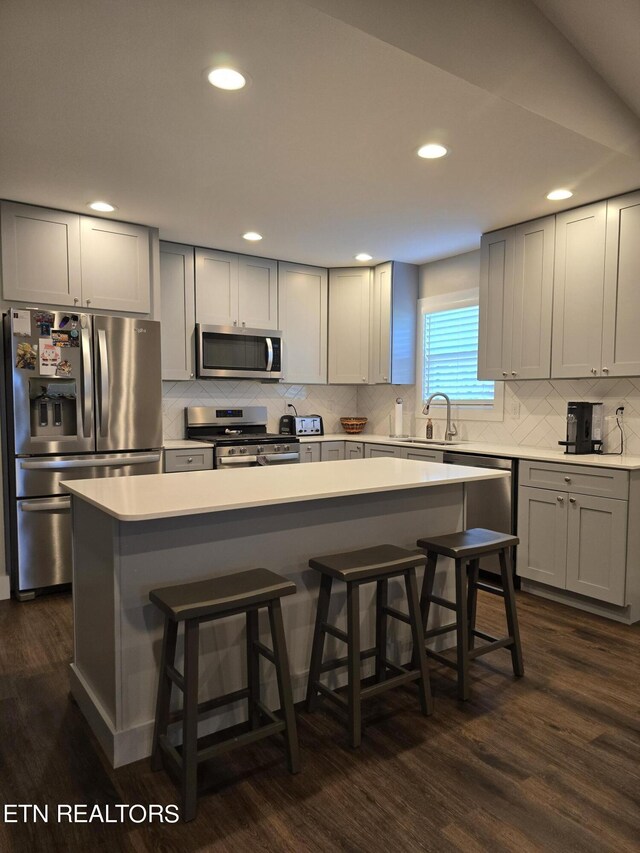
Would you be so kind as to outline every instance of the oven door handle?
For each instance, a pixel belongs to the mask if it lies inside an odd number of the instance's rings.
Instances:
[[[271,337],[265,337],[268,358],[267,360],[266,371],[269,372],[272,370],[274,355],[273,343]]]
[[[245,464],[255,464],[259,458],[254,455],[246,455],[244,456],[235,456],[231,457],[227,456],[223,457],[218,457],[216,460],[217,467],[231,466]]]
[[[288,453],[281,453],[257,456],[258,464],[265,466],[287,462],[299,461],[300,455],[298,452],[292,452]]]

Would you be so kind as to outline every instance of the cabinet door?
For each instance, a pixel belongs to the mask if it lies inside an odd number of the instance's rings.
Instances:
[[[238,270],[239,266],[238,255],[219,251],[196,248],[195,263],[196,287],[195,292],[196,314],[196,322],[208,325],[233,326],[238,324]]]
[[[7,202],[1,204],[2,278],[3,298],[8,301],[27,301],[36,304],[74,306],[81,302],[80,240],[79,215]]]
[[[329,273],[329,383],[340,384],[360,384],[368,382],[369,372],[370,294],[371,270],[367,269],[334,269]]]
[[[342,441],[321,442],[321,461],[336,461],[345,459],[345,442]]]
[[[327,384],[328,273],[326,269],[279,262],[278,267],[278,282],[279,328],[283,335],[283,381],[304,384]]]
[[[428,450],[417,448],[402,448],[403,452],[403,458],[419,461],[443,462],[443,451]]]
[[[370,348],[371,363],[370,382],[376,384],[383,384],[391,382],[391,313],[393,270],[393,262],[388,262],[376,267],[373,272],[373,278],[371,288],[371,315]]]
[[[511,354],[511,377],[518,379],[541,379],[550,377],[554,261],[555,243],[555,216],[550,217],[516,226],[512,333]]]
[[[360,459],[364,458],[364,447],[363,443],[359,443],[347,441],[345,444],[345,459],[348,460],[356,459]]]
[[[567,580],[566,589],[589,597],[619,605],[625,604],[627,524],[628,503],[620,500],[580,495],[570,495],[568,517]]]
[[[567,515],[568,493],[561,494],[556,491],[524,487],[520,487],[518,494],[518,535],[520,539],[517,554],[517,574],[522,577],[562,589],[566,588],[567,531]]]
[[[161,325],[162,367],[162,378],[166,380],[187,380],[194,377],[195,336],[194,252],[193,247],[179,244],[160,242]]]
[[[147,227],[82,216],[80,224],[81,240],[82,303],[90,310],[101,309],[123,311],[130,313],[150,313],[150,233]]]
[[[321,443],[300,443],[300,462],[306,463],[307,462],[317,462],[321,461]]]
[[[554,306],[552,348],[552,378],[588,377],[600,374],[602,350],[602,326],[606,214],[606,201],[560,214],[556,218],[556,239],[554,273]]]
[[[277,261],[268,259],[240,255],[238,263],[238,321],[243,327],[270,330],[278,330],[278,300]]]
[[[481,236],[481,258],[479,312],[478,379],[503,380],[511,377],[512,318],[513,314],[513,285],[516,231],[515,226]]]
[[[607,218],[605,268],[605,297],[604,301],[602,371],[603,375],[620,376],[640,376],[640,336],[638,332],[638,319],[640,315],[640,290],[638,283],[640,272],[640,192],[613,199],[607,202]]]
[[[389,445],[369,444],[365,444],[365,458],[371,458],[383,456],[401,458],[403,454],[403,448]]]

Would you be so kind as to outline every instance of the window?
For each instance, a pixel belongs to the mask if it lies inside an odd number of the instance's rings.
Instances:
[[[444,392],[449,396],[457,418],[473,420],[502,419],[503,383],[477,379],[479,306],[477,294],[472,290],[444,296],[420,300],[421,317],[418,374],[421,380],[417,383],[418,403],[417,411],[422,412],[422,402],[434,392]],[[429,416],[438,416],[445,402],[440,398],[435,398]]]

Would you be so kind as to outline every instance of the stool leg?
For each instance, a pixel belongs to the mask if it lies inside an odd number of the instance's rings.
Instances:
[[[185,621],[184,664],[184,691],[182,765],[182,819],[186,822],[195,818],[197,806],[197,764],[198,678],[199,624],[195,618]]]
[[[312,644],[312,649],[306,697],[306,706],[308,711],[313,711],[318,703],[318,693],[316,685],[320,679],[325,637],[323,626],[327,621],[328,617],[332,583],[332,578],[328,575],[322,574],[321,578],[317,604],[315,625]]]
[[[456,559],[455,564],[457,641],[457,660],[458,694],[460,699],[469,700],[469,660],[468,656],[469,646],[469,629],[467,605],[467,579],[462,560]]]
[[[268,606],[278,687],[282,712],[285,723],[285,736],[288,766],[291,773],[298,773],[300,769],[299,749],[292,689],[280,599],[273,599]]]
[[[348,648],[348,710],[350,741],[352,748],[359,748],[361,741],[361,694],[360,651],[360,624],[359,601],[359,585],[347,582],[347,626]]]
[[[420,613],[420,608],[415,571],[415,566],[404,573],[409,614],[411,625],[413,648],[412,658],[420,672],[419,692],[421,707],[424,714],[429,715],[433,713],[433,705],[424,639],[424,629]]]
[[[507,565],[506,554],[506,549],[502,549],[499,554],[502,582],[503,587],[505,594],[505,609],[509,636],[513,638],[513,643],[510,648],[512,660],[513,671],[516,676],[522,676],[524,672],[522,653],[518,622],[512,573]]]
[[[258,610],[249,610],[246,614],[247,670],[247,677],[249,694],[248,699],[249,722],[252,730],[258,727],[260,722],[260,714],[257,706],[260,696],[259,654],[255,645],[259,638]]]
[[[479,577],[479,559],[471,560],[467,567],[468,577],[468,596],[467,607],[469,631],[468,647],[471,651],[474,647],[475,638],[473,633],[475,629],[476,625],[477,595],[477,589],[476,585]]]
[[[376,680],[379,682],[385,679],[386,673],[386,667],[384,662],[387,655],[387,616],[384,610],[388,602],[388,580],[385,579],[377,581],[376,600],[376,645],[377,649],[376,658]]]
[[[162,769],[162,752],[159,744],[160,738],[167,734],[170,712],[170,704],[172,683],[167,673],[167,664],[174,664],[177,635],[177,623],[165,616],[160,666],[160,670],[157,697],[151,761],[151,768],[156,771]]]
[[[425,631],[427,630],[431,598],[433,591],[438,555],[428,551],[428,558],[424,573],[420,599],[420,607],[423,626]]]

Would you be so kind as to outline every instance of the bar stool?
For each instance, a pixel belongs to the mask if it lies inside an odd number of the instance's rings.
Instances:
[[[429,716],[433,709],[427,664],[424,646],[415,568],[424,565],[426,561],[423,555],[392,545],[381,545],[364,549],[312,558],[308,564],[321,574],[306,701],[309,712],[316,707],[321,696],[326,696],[347,712],[351,746],[355,748],[361,744],[361,701],[397,686],[418,680],[420,701],[423,713]],[[410,625],[416,666],[411,669],[395,664],[387,659],[387,620],[389,616]],[[376,646],[366,650],[361,650],[359,595],[360,586],[373,581],[377,582],[376,599]],[[347,590],[347,632],[327,623],[333,579],[345,582]],[[405,614],[388,605],[388,580],[398,576],[404,576],[409,614]],[[346,665],[348,669],[347,698],[321,683],[320,674]],[[340,639],[347,647],[347,656],[323,663],[324,641],[327,634]],[[376,684],[362,687],[360,669],[361,660],[376,657]],[[388,669],[396,674],[387,679]]]
[[[457,637],[455,662],[427,648],[426,654],[447,666],[457,669],[458,693],[460,699],[469,700],[469,663],[478,657],[502,648],[510,649],[514,674],[519,677],[524,673],[512,573],[507,565],[506,554],[508,549],[518,544],[519,539],[515,536],[481,528],[473,528],[461,532],[435,537],[426,537],[418,540],[417,545],[426,551],[428,559],[424,577],[420,603],[426,639],[456,630]],[[497,638],[476,629],[476,607],[478,589],[504,598],[508,637]],[[456,601],[452,602],[432,594],[438,555],[452,558],[455,562]],[[498,553],[502,587],[478,581],[480,557]],[[455,622],[434,629],[428,630],[429,609],[433,603],[454,611],[456,615]],[[474,648],[476,637],[486,641],[485,645]],[[467,561],[466,574],[462,561]]]
[[[182,798],[182,819],[187,822],[195,818],[197,803],[197,764],[232,749],[284,731],[288,767],[291,773],[299,772],[299,754],[291,682],[283,624],[280,597],[296,592],[294,583],[264,568],[257,568],[248,571],[152,590],[148,597],[164,614],[164,628],[151,762],[153,770],[162,769],[165,760],[180,779]],[[248,687],[198,704],[199,627],[201,623],[246,612]],[[248,699],[250,731],[198,750],[197,724],[200,714],[242,699]],[[275,665],[281,708],[279,717],[260,701],[259,654]],[[268,607],[273,651],[259,642],[258,610]],[[178,624],[184,621],[184,670],[183,675],[174,667]],[[180,752],[170,744],[167,735],[168,725],[178,719],[182,719],[182,747]],[[176,685],[184,694],[183,710],[174,715],[169,714],[172,683]]]

